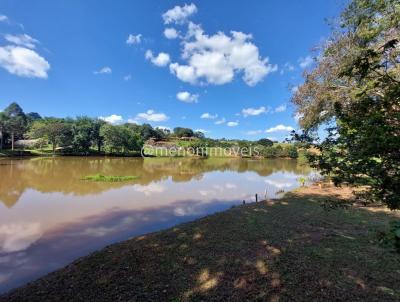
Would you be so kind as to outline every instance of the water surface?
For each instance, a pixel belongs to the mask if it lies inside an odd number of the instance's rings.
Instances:
[[[242,200],[253,201],[255,192],[264,197],[266,191],[269,198],[277,198],[281,192],[290,190],[299,186],[298,177],[312,174],[311,169],[298,165],[296,160],[282,159],[278,160],[169,158],[103,158],[60,157],[14,160],[6,159],[0,160],[0,293],[35,279],[63,266],[77,258],[112,243],[145,233],[162,229],[240,204]],[[108,175],[136,175],[140,177],[134,181],[109,183],[84,181],[80,180],[86,175],[100,174]]]

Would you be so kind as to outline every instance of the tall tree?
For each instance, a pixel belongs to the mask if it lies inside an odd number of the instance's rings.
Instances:
[[[7,116],[7,120],[5,125],[6,131],[10,133],[11,139],[12,150],[14,150],[14,144],[15,138],[21,136],[24,132],[26,129],[27,122],[26,117],[22,109],[17,103],[13,102],[4,110],[4,114]]]
[[[61,119],[51,118],[46,118],[48,119],[39,120],[33,123],[29,135],[34,138],[46,138],[52,145],[52,150],[54,155],[57,147],[57,146],[62,145],[68,145],[71,141],[71,127],[70,123],[68,123]]]
[[[4,112],[0,112],[0,150],[3,149],[4,139],[7,123],[8,118],[7,116]]]
[[[330,130],[330,135],[318,147],[321,151],[319,155],[313,157],[314,164],[325,173],[332,173],[336,184],[345,182],[357,185],[368,185],[364,196],[370,200],[383,201],[392,209],[400,208],[400,136],[400,9],[399,0],[352,0],[341,16],[341,29],[334,32],[332,36],[323,48],[313,70],[305,74],[305,82],[291,100],[297,105],[301,125],[308,131],[316,129],[325,122],[333,121],[334,125]]]

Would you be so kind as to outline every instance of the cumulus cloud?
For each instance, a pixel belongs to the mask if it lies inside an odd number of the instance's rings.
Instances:
[[[159,67],[161,67],[165,66],[170,62],[170,58],[169,54],[162,52],[160,52],[156,57],[151,50],[147,50],[145,56],[146,59],[149,60],[155,65]]]
[[[178,24],[183,24],[188,18],[189,17],[197,12],[197,8],[195,4],[191,3],[190,5],[185,4],[184,6],[175,6],[174,8],[170,9],[163,14],[162,17],[164,21],[164,24],[169,24],[173,23]]]
[[[179,34],[177,30],[173,28],[165,28],[164,32],[164,36],[168,39],[174,39],[178,38]]]
[[[109,116],[100,116],[99,119],[103,120],[111,124],[119,124],[123,122],[123,120],[122,116],[114,114],[113,114]]]
[[[4,15],[2,15],[0,13],[0,22],[7,22],[8,21],[8,17]]]
[[[228,121],[226,125],[229,127],[235,127],[239,125],[239,122],[237,121],[230,121],[229,123]]]
[[[140,34],[135,35],[131,34],[130,33],[126,41],[126,43],[129,45],[139,44],[141,43],[141,39],[142,35]]]
[[[39,41],[26,34],[22,34],[16,35],[7,34],[3,37],[9,42],[20,46],[25,46],[23,47],[34,49],[36,45],[35,44],[39,43]]]
[[[137,114],[135,119],[138,120],[145,120],[151,122],[159,122],[168,120],[169,118],[166,114],[162,113],[158,113],[153,110],[147,110],[147,112]]]
[[[226,121],[227,120],[223,117],[222,119],[216,121],[215,124],[218,125],[224,124]]]
[[[263,106],[262,106],[258,108],[248,108],[242,109],[242,115],[245,117],[252,116],[256,116],[267,112],[269,110]]]
[[[233,80],[236,73],[243,73],[242,78],[247,85],[254,86],[259,82],[268,74],[277,70],[277,65],[268,64],[270,59],[261,57],[257,46],[251,42],[252,36],[253,35],[235,31],[231,31],[229,36],[222,32],[210,36],[205,34],[201,26],[190,22],[188,26],[188,31],[182,43],[183,46],[182,57],[186,62],[186,64],[180,64],[175,62],[170,65],[170,72],[176,76],[180,80],[193,84],[201,83],[219,85],[228,83]]]
[[[213,115],[207,112],[208,113],[203,113],[200,117],[200,118],[205,119],[215,119],[219,116],[217,114]]]
[[[286,111],[287,107],[286,104],[283,104],[281,105],[277,107],[276,107],[274,111],[278,113],[278,112],[282,112]]]
[[[278,125],[270,128],[265,131],[266,133],[281,132],[286,131],[288,132],[294,130],[294,128],[290,126],[286,126],[282,124],[280,124]]]
[[[103,67],[99,70],[92,72],[95,74],[110,74],[112,73],[112,69],[110,67],[106,66],[104,67]]]
[[[305,68],[309,66],[313,63],[313,60],[311,56],[308,56],[304,58],[302,57],[298,60],[299,64],[300,67],[304,69]]]
[[[123,81],[129,81],[133,78],[132,77],[129,73],[128,75],[125,75],[123,79],[125,80]]]
[[[183,102],[190,103],[197,103],[198,101],[199,95],[197,94],[192,94],[186,91],[180,91],[182,92],[178,92],[176,96],[178,100],[179,100]]]
[[[7,70],[9,73],[24,77],[28,77],[47,78],[50,65],[46,60],[33,50],[24,47],[7,45],[9,46],[0,47],[0,66]]]

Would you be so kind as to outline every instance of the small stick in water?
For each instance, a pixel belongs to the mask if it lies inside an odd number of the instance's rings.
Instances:
[[[256,192],[255,197],[256,202],[258,202],[258,194]]]

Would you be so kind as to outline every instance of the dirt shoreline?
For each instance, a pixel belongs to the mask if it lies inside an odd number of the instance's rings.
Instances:
[[[77,260],[64,268],[1,296],[0,301],[219,301],[223,300],[238,301],[252,300],[271,301],[338,301],[398,301],[400,297],[400,255],[379,244],[376,234],[387,230],[388,222],[400,218],[399,213],[380,208],[364,208],[352,206],[347,202],[352,198],[351,189],[315,184],[286,194],[282,199],[243,205],[159,232],[148,234],[111,245]],[[325,207],[332,204],[350,206]]]

